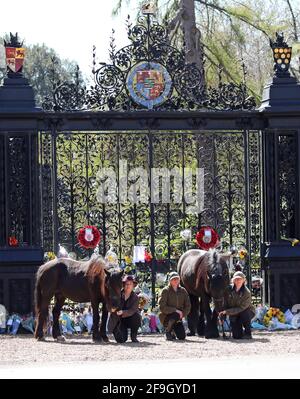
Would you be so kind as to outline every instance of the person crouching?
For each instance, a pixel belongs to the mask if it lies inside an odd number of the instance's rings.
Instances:
[[[225,310],[219,312],[219,316],[227,316],[228,314],[232,331],[232,337],[236,339],[242,339],[240,338],[248,339],[252,339],[251,328],[251,320],[255,314],[255,309],[251,301],[251,293],[245,284],[246,284],[246,277],[240,270],[233,274],[232,283],[226,290],[225,295]]]
[[[191,305],[188,293],[184,288],[180,286],[180,278],[177,272],[171,272],[169,278],[169,283],[167,287],[163,288],[161,295],[158,302],[160,311],[159,318],[162,324],[165,328],[166,334],[166,339],[171,341],[177,338],[180,340],[184,340],[186,336],[185,330],[182,321],[182,319],[188,315],[191,309]]]
[[[112,314],[110,317],[118,319],[112,332],[116,341],[119,343],[123,343],[127,341],[128,337],[128,328],[131,332],[131,342],[139,342],[137,338],[138,329],[141,325],[141,316],[139,310],[139,298],[137,294],[133,291],[137,283],[133,277],[129,275],[124,277],[123,282],[123,288],[121,292],[121,309]]]

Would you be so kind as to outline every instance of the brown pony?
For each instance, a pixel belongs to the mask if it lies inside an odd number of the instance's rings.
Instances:
[[[54,339],[61,340],[65,340],[61,335],[59,324],[59,319],[60,313],[66,299],[68,298],[75,302],[91,302],[93,313],[93,341],[109,341],[106,332],[106,325],[108,313],[113,308],[119,308],[121,295],[123,271],[107,271],[105,261],[100,257],[93,256],[89,261],[76,261],[69,258],[57,258],[48,262],[41,266],[37,272],[36,278],[35,299],[37,322],[35,332],[35,337],[39,340],[43,340],[43,328],[48,316],[48,307],[53,296],[55,299],[55,304],[53,310],[53,325],[52,334]],[[99,330],[99,304],[102,303],[102,315],[100,331]]]
[[[184,286],[189,294],[191,302],[191,311],[187,318],[188,322],[188,326],[190,331],[188,335],[195,335],[196,331],[200,336],[205,335],[206,338],[215,338],[219,337],[217,326],[217,312],[221,310],[223,305],[225,288],[229,285],[229,269],[226,262],[230,259],[231,254],[219,254],[214,250],[206,251],[198,249],[191,249],[184,253],[180,258],[178,262],[177,269],[180,276],[182,285]],[[211,313],[210,304],[212,298],[214,305],[214,311]]]

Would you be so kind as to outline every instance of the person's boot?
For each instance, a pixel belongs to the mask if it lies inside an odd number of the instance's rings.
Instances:
[[[174,324],[177,322],[174,320],[169,320],[167,325],[166,328],[166,339],[172,341],[177,338],[175,336],[175,335],[173,331]]]
[[[131,332],[131,341],[135,343],[139,343],[139,340],[137,338],[137,333],[135,332]]]
[[[171,332],[166,332],[166,340],[171,341],[175,340],[176,339],[173,333]]]
[[[195,336],[196,335],[195,331],[191,331],[191,329],[188,333],[187,331],[187,336]]]
[[[251,327],[251,323],[250,322],[248,323],[244,323],[244,330],[243,339],[252,339]]]
[[[242,326],[238,323],[231,321],[232,338],[237,339],[242,339],[243,335]]]

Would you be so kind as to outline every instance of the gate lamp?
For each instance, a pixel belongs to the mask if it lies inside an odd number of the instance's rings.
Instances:
[[[283,76],[285,77],[290,76],[289,72],[288,72],[290,65],[292,53],[292,47],[289,47],[287,43],[284,41],[284,37],[283,33],[280,34],[276,33],[276,41],[272,41],[270,38],[270,45],[272,49],[273,53],[274,63],[274,67],[275,75],[279,77]]]

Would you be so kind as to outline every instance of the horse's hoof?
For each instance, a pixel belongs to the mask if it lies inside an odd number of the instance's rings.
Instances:
[[[107,337],[102,337],[103,342],[105,343],[109,343],[110,342],[108,337],[106,336]]]
[[[94,343],[101,343],[102,342],[102,338],[100,337],[93,337],[92,339]]]
[[[214,333],[210,334],[206,334],[205,337],[207,339],[218,339],[219,338],[219,334],[215,334]]]
[[[63,336],[58,336],[56,339],[57,342],[66,342],[66,338]]]
[[[35,339],[39,342],[44,342],[46,340],[45,337],[38,337]]]

